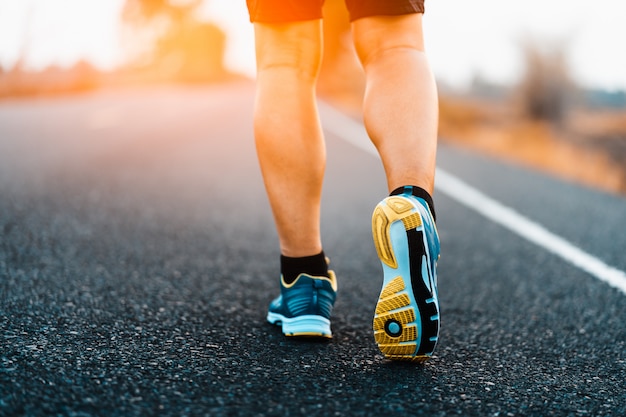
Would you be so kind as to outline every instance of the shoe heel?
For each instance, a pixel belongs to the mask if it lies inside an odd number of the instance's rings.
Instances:
[[[405,230],[414,229],[422,225],[422,219],[418,212],[413,212],[414,207],[407,199],[398,197],[389,197],[376,207],[372,216],[372,226],[373,238],[377,253],[381,261],[390,267],[395,269],[399,266],[391,244],[390,228],[392,223],[398,220],[403,222]]]

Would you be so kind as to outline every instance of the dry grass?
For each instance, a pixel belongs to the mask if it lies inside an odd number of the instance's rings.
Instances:
[[[574,112],[562,127],[556,127],[544,121],[531,121],[518,117],[514,108],[500,102],[489,102],[460,98],[444,98],[440,101],[440,133],[444,140],[481,151],[496,157],[521,163],[564,178],[613,193],[626,194],[626,112]]]

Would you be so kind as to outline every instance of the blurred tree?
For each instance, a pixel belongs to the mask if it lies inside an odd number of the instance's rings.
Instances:
[[[178,22],[183,22],[189,19],[195,10],[202,4],[202,0],[126,0],[123,12],[123,18],[128,21],[132,22],[147,23],[156,18],[164,18],[171,21]]]
[[[523,113],[531,119],[551,122],[559,125],[563,120],[574,96],[576,90],[570,76],[564,53],[565,47],[560,43],[553,45],[540,44],[536,41],[528,41],[523,47],[526,71],[517,91]]]
[[[123,20],[129,30],[129,39],[135,42],[139,39],[140,45],[132,45],[134,59],[148,64],[157,74],[157,78],[195,82],[213,80],[225,75],[223,60],[226,41],[225,33],[214,24],[200,21],[196,16],[198,8],[203,2],[202,0],[126,0],[122,15]]]

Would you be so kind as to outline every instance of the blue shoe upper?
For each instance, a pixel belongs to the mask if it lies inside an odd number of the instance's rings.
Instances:
[[[269,307],[269,311],[273,313],[279,314],[286,318],[291,318],[306,315],[315,315],[324,317],[330,319],[336,296],[337,285],[335,276],[333,271],[329,271],[330,277],[316,277],[305,274],[300,274],[293,283],[287,285],[281,277],[281,295],[272,301]]]

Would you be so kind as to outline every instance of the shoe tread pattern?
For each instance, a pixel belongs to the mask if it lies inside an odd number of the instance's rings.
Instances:
[[[419,334],[415,316],[420,314],[411,304],[404,280],[400,275],[391,280],[382,290],[376,308],[373,324],[375,340],[379,348],[385,357],[395,360],[422,362],[430,358],[432,351],[425,345],[435,344],[430,339],[438,334],[438,318],[433,336]],[[388,197],[383,204],[379,204],[374,211],[372,218],[372,227],[375,246],[381,261],[391,268],[397,268],[398,264],[391,243],[390,228],[392,223],[398,220],[402,221],[406,231],[412,231],[422,226],[422,218],[418,212],[413,211],[414,206],[406,198],[398,197]],[[391,319],[401,325],[402,330],[398,335],[387,332],[385,326]],[[424,321],[432,320],[432,316],[426,317],[422,313],[421,320],[426,330],[432,333],[433,326]],[[423,304],[423,300],[418,300],[418,305]],[[426,286],[418,286],[420,291]]]
[[[409,297],[405,290],[405,286],[402,277],[397,277],[384,287],[382,291],[376,307],[376,312],[373,323],[375,341],[381,351],[387,358],[396,359],[413,359],[417,346],[418,335],[416,323],[416,314],[415,309],[411,306]],[[389,321],[394,321],[400,325],[402,329],[401,333],[396,336],[390,334],[386,331],[385,326]]]

